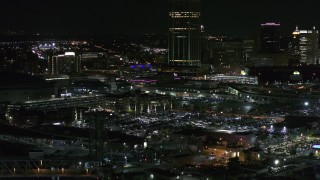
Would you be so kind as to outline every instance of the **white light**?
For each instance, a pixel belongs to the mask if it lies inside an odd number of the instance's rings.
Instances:
[[[75,56],[75,52],[65,52],[65,56]]]
[[[278,165],[279,164],[279,160],[276,159],[274,162],[275,165]]]
[[[309,102],[304,102],[304,105],[307,106],[309,105]]]

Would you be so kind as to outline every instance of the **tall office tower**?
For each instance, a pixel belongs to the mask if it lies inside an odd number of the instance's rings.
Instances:
[[[49,57],[49,70],[51,75],[66,74],[68,74],[67,75],[80,73],[81,60],[81,56],[75,54],[77,53],[73,52],[64,52],[66,53],[54,56]]]
[[[200,12],[201,0],[170,0],[169,21],[169,47],[168,64],[171,65],[183,66],[192,67],[201,67],[201,33],[200,16]]]
[[[299,30],[297,26],[296,29],[292,34],[293,35],[292,48],[292,55],[299,58],[300,65],[301,64],[309,65],[312,64],[319,64],[319,55],[318,44],[319,34],[315,27],[314,26],[312,30]]]
[[[269,23],[261,24],[260,38],[261,44],[261,52],[264,53],[276,53],[280,51],[280,24],[271,22],[273,23]]]
[[[249,58],[252,53],[256,52],[256,40],[252,39],[244,39],[243,42],[243,54],[244,66],[250,66],[252,65],[250,61],[250,58]]]
[[[218,38],[214,39],[210,39],[208,43],[209,53],[209,57],[212,61],[212,63],[214,67],[214,72],[217,73],[236,75],[239,75],[242,69],[244,64],[244,60],[243,56],[244,52],[243,43],[242,39],[238,38]]]

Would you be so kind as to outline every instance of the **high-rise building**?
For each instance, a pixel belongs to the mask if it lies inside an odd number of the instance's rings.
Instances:
[[[168,64],[176,66],[201,67],[201,35],[200,14],[201,0],[170,0],[169,21],[169,47]]]
[[[80,73],[81,60],[81,56],[75,54],[77,53],[73,52],[66,52],[63,54],[61,54],[49,57],[49,70],[51,75],[65,74],[69,75],[70,74],[75,74]]]
[[[261,24],[260,38],[261,44],[261,52],[264,53],[276,53],[280,51],[280,24],[278,23],[272,23],[274,22],[270,23]]]
[[[319,34],[315,27],[314,26],[312,30],[299,30],[297,26],[296,29],[292,34],[293,35],[292,46],[292,51],[291,55],[292,55],[297,58],[300,64],[310,65],[311,64],[319,64],[319,55],[318,44]]]
[[[251,66],[251,64],[250,60],[249,55],[255,52],[256,50],[256,41],[253,39],[244,39],[243,42],[243,54],[244,58],[243,56],[244,64],[246,66]]]
[[[242,39],[238,38],[211,38],[208,43],[209,55],[209,59],[212,60],[212,63],[214,67],[214,72],[217,73],[239,75],[242,69],[244,64],[244,60],[243,56],[244,52],[243,43]]]

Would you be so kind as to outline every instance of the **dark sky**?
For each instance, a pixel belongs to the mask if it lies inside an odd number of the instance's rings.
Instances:
[[[87,34],[119,34],[142,33],[167,33],[168,7],[168,0],[0,0],[0,32],[13,31],[23,31],[31,33],[39,32],[42,33],[64,33]],[[309,29],[314,25],[320,28],[320,22],[318,8],[314,0],[292,0],[290,1],[284,0],[202,0],[202,24],[206,26],[206,31],[215,34],[240,35],[251,35],[255,33],[259,30],[259,24],[263,22],[270,21],[281,22],[281,26],[282,32],[288,32],[294,29],[295,25],[301,26],[301,29]]]

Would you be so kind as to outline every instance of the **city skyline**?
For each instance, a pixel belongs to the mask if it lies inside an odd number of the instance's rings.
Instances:
[[[15,0],[11,1],[6,0],[1,2],[0,13],[2,20],[0,23],[0,32],[4,33],[10,31],[23,31],[27,33],[48,33],[61,34],[61,33],[86,35],[115,34],[124,34],[151,33],[168,34],[168,16],[169,2],[161,0],[150,1],[144,0],[131,1],[127,0],[110,1],[106,2],[100,1],[80,2],[72,0],[66,2],[61,0],[55,1],[51,0],[43,1],[30,0],[30,1]],[[315,15],[317,10],[315,6],[307,1],[300,7],[301,3],[295,0],[289,3],[281,2],[277,2],[274,0],[256,3],[250,2],[239,2],[231,0],[215,2],[207,0],[202,0],[201,24],[205,26],[206,32],[215,34],[226,35],[245,36],[256,35],[259,31],[259,24],[266,22],[274,22],[281,23],[281,34],[291,33],[297,24],[302,29],[309,29],[315,26],[319,28],[320,24]]]
[[[2,0],[0,7],[0,179],[109,179],[131,179],[148,180],[169,179],[184,180],[188,179],[201,180],[249,179],[264,180],[281,178],[286,179],[318,179],[320,175],[320,74],[319,23],[316,17],[317,7],[309,0],[301,2],[294,0],[289,3],[283,1],[263,0],[256,2],[229,0],[94,0],[88,1],[64,0]]]

